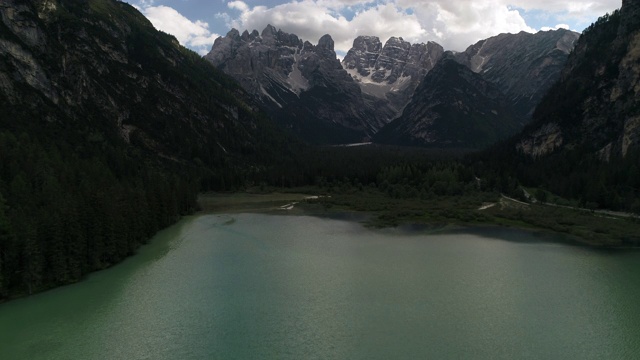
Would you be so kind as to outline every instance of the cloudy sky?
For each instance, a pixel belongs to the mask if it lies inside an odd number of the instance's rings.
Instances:
[[[269,23],[282,30],[314,43],[324,34],[330,34],[335,41],[337,53],[342,56],[349,50],[355,37],[359,35],[374,35],[385,41],[392,36],[400,36],[411,43],[433,41],[440,44],[447,50],[461,51],[478,40],[506,32],[515,33],[521,31],[535,32],[561,27],[581,31],[599,17],[620,7],[621,0],[451,0],[274,0],[270,1],[182,0],[126,0],[141,11],[157,28],[173,35],[184,45],[204,55],[208,52],[216,38],[227,33],[231,28],[261,31]]]

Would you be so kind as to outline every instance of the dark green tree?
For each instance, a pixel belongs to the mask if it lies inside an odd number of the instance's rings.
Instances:
[[[4,257],[7,255],[7,248],[13,236],[8,219],[5,213],[5,206],[6,208],[5,200],[1,192],[0,195],[0,297],[5,296],[7,292],[7,280]]]

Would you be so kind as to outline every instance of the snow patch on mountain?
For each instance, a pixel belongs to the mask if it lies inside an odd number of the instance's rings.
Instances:
[[[292,91],[296,93],[299,96],[301,92],[309,89],[310,87],[309,81],[303,75],[299,68],[299,64],[300,56],[301,52],[304,51],[304,44],[301,50],[296,49],[296,51],[293,56],[294,62],[291,71],[288,76],[287,82],[290,86]]]

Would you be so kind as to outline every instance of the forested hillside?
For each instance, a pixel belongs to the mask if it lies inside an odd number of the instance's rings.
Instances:
[[[298,145],[275,130],[239,86],[194,53],[179,45],[173,37],[155,30],[148,20],[129,4],[111,0],[46,0],[30,1],[6,0],[0,7],[0,299],[33,292],[78,280],[87,272],[112,265],[133,252],[156,232],[195,208],[195,196],[201,188],[230,189],[273,172],[276,164],[285,166],[289,155]]]
[[[526,213],[512,206],[479,212],[486,202],[497,204],[504,194],[526,200],[521,186],[535,188],[539,200],[558,195],[591,209],[604,208],[640,212],[640,117],[638,104],[639,5],[625,0],[621,11],[605,16],[583,33],[560,79],[538,106],[531,124],[521,134],[482,153],[463,156],[460,147],[479,147],[517,130],[496,89],[490,98],[480,96],[493,88],[455,62],[433,71],[452,91],[422,85],[428,96],[416,96],[405,115],[408,125],[418,120],[439,125],[439,134],[422,129],[422,141],[439,140],[449,149],[412,149],[374,145],[359,147],[309,147],[279,130],[239,85],[199,56],[179,45],[174,37],[158,31],[133,6],[114,0],[4,0],[0,7],[0,301],[80,280],[88,272],[110,266],[133,253],[158,230],[196,209],[196,194],[206,190],[270,189],[312,185],[314,191],[338,195],[318,200],[326,206],[349,205],[357,210],[378,211],[385,224],[396,224],[398,218],[430,222],[454,221],[537,226],[570,233],[600,244],[637,244],[638,238],[627,230],[638,223],[632,218],[605,228],[594,223],[591,214],[576,215],[583,227],[558,222],[545,207]],[[458,122],[442,121],[447,115]]]
[[[583,206],[593,208],[604,208],[640,212],[640,68],[638,64],[640,56],[640,4],[636,1],[625,1],[620,10],[602,17],[584,32],[570,56],[560,81],[549,91],[535,111],[532,123],[519,135],[509,142],[496,146],[484,155],[483,166],[488,166],[487,172],[515,177],[525,186],[538,187],[568,198],[578,199]]]

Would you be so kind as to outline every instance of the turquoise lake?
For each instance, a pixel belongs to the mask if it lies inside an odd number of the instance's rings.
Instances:
[[[640,252],[631,250],[601,250],[569,245],[552,236],[496,227],[432,232],[415,229],[369,229],[356,222],[316,217],[256,214],[215,214],[190,217],[163,231],[133,257],[112,268],[90,276],[82,282],[0,305],[0,359],[468,359],[640,359]]]

